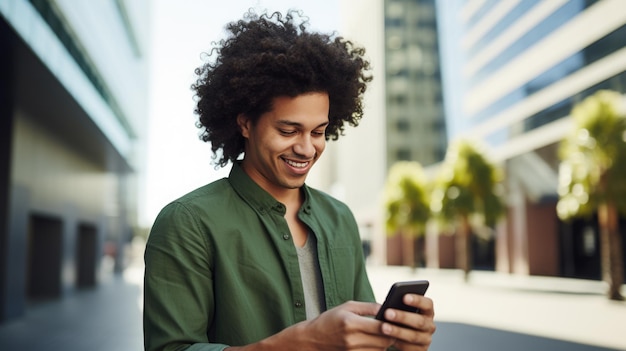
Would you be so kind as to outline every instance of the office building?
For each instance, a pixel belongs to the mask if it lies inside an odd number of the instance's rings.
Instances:
[[[2,0],[0,4],[0,208],[0,323],[23,315],[31,302],[61,298],[77,289],[96,286],[108,256],[117,270],[123,266],[123,251],[137,220],[137,173],[143,167],[147,96],[147,63],[148,1]]]
[[[440,161],[445,153],[446,137],[442,101],[434,2],[430,0],[411,1],[399,0],[366,0],[356,3],[351,0],[342,0],[340,4],[341,22],[337,33],[366,48],[366,55],[371,64],[373,80],[368,86],[364,100],[364,116],[357,128],[346,128],[346,134],[337,142],[329,142],[323,158],[319,161],[307,182],[328,192],[347,203],[353,211],[360,227],[363,239],[371,243],[372,253],[370,260],[376,263],[386,263],[387,238],[383,224],[384,216],[382,193],[388,169],[396,160],[415,160],[427,165]]]
[[[451,130],[450,139],[467,138],[480,139],[489,146],[491,159],[503,166],[506,173],[507,200],[509,207],[506,223],[496,236],[496,269],[521,274],[552,275],[600,279],[599,247],[597,225],[592,221],[579,220],[568,224],[559,220],[556,213],[558,168],[560,163],[557,153],[559,143],[572,126],[569,114],[576,103],[602,89],[611,89],[626,94],[626,8],[622,0],[509,0],[505,1],[473,0],[452,2],[440,0],[438,4],[439,16],[446,29],[447,36],[442,37],[444,50],[444,83],[446,90],[448,124],[455,127]]]
[[[416,161],[425,166],[439,162],[444,158],[447,145],[440,67],[437,20],[434,0],[385,0],[385,70],[386,92],[386,138],[387,168],[399,161]]]

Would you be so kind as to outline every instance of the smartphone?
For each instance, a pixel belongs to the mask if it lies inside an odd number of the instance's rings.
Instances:
[[[405,294],[410,293],[424,295],[429,287],[429,281],[425,280],[418,280],[416,281],[409,281],[397,282],[392,285],[384,302],[375,318],[382,321],[387,321],[384,317],[384,313],[387,308],[393,308],[410,312],[419,313],[418,309],[412,306],[409,306],[403,303],[402,300]]]

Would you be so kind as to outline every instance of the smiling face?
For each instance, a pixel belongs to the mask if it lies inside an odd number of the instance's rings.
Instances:
[[[278,97],[273,100],[272,109],[259,117],[258,121],[254,123],[241,114],[238,118],[238,123],[245,141],[245,152],[242,167],[251,178],[264,189],[278,199],[291,191],[295,191],[303,185],[310,170],[325,149],[325,129],[328,124],[329,100],[327,93],[314,92],[300,95],[296,97]]]

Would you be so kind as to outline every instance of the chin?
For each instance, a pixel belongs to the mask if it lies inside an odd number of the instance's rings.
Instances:
[[[287,185],[288,188],[295,189],[301,188],[305,183],[306,182],[303,181],[299,182],[293,182]]]
[[[286,188],[295,189],[302,187],[304,185],[306,177],[302,177],[302,179],[288,181],[284,182],[284,185]]]

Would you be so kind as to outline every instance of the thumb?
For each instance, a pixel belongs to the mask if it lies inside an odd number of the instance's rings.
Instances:
[[[379,309],[381,305],[377,303],[367,302],[354,301],[350,301],[344,304],[344,305],[347,310],[353,313],[363,316],[375,316]]]

